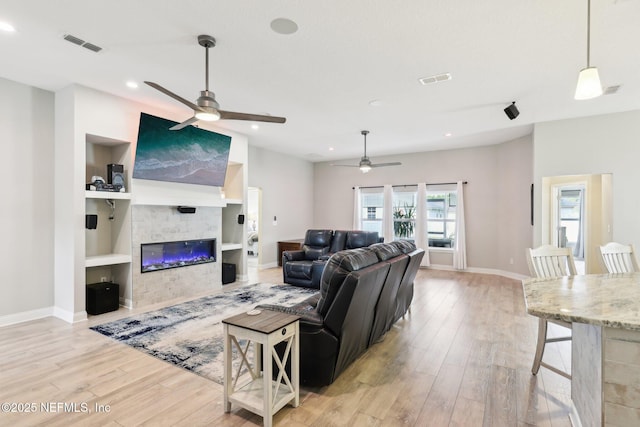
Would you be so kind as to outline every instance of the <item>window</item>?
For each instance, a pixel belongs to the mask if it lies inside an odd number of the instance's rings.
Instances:
[[[416,203],[417,193],[417,186],[405,186],[401,187],[394,187],[393,192],[393,217],[394,239],[402,239],[415,240]]]
[[[382,188],[368,188],[361,190],[361,229],[365,231],[377,231],[381,237],[383,234],[383,203],[384,197]]]
[[[429,247],[447,248],[451,248],[455,247],[456,213],[456,190],[433,190],[427,189],[427,228]]]

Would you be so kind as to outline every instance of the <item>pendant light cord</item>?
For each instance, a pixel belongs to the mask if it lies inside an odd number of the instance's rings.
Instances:
[[[590,66],[590,8],[591,0],[588,0],[587,21],[587,68],[591,67]]]

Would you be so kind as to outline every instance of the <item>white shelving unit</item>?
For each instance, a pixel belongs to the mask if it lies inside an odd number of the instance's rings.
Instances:
[[[100,176],[108,183],[107,164],[123,164],[125,171],[125,188],[127,192],[85,191],[85,214],[96,214],[98,218],[96,229],[85,229],[85,284],[107,281],[120,284],[120,304],[130,300],[132,282],[131,267],[132,258],[131,251],[131,194],[130,190],[131,180],[129,176],[131,169],[131,143],[100,136],[86,134],[86,182],[91,182],[92,176]]]
[[[222,208],[222,245],[221,243],[222,263],[236,264],[236,276],[243,277],[247,275],[246,268],[246,253],[247,249],[246,240],[246,224],[239,224],[238,219],[240,214],[244,214],[246,192],[245,173],[245,169],[243,164],[230,162],[227,169],[224,189],[226,206]]]

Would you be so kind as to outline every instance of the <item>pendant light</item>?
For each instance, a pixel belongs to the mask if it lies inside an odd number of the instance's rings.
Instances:
[[[598,69],[590,66],[590,20],[591,0],[588,0],[587,19],[587,67],[580,71],[574,98],[577,100],[582,100],[591,99],[602,95],[603,91],[599,76]]]

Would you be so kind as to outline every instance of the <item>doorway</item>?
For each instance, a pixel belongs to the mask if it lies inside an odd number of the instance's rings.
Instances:
[[[599,246],[611,241],[612,233],[612,174],[595,174],[591,175],[559,176],[543,178],[542,199],[543,216],[541,221],[543,232],[542,244],[551,244],[558,247],[568,247],[572,249],[578,274],[594,274],[604,272],[600,259]]]
[[[584,275],[585,267],[585,253],[584,249],[586,212],[585,211],[585,184],[577,185],[563,185],[554,187],[554,198],[555,204],[554,211],[554,228],[556,231],[556,238],[554,242],[557,247],[566,248],[570,248],[573,254],[578,272]]]

